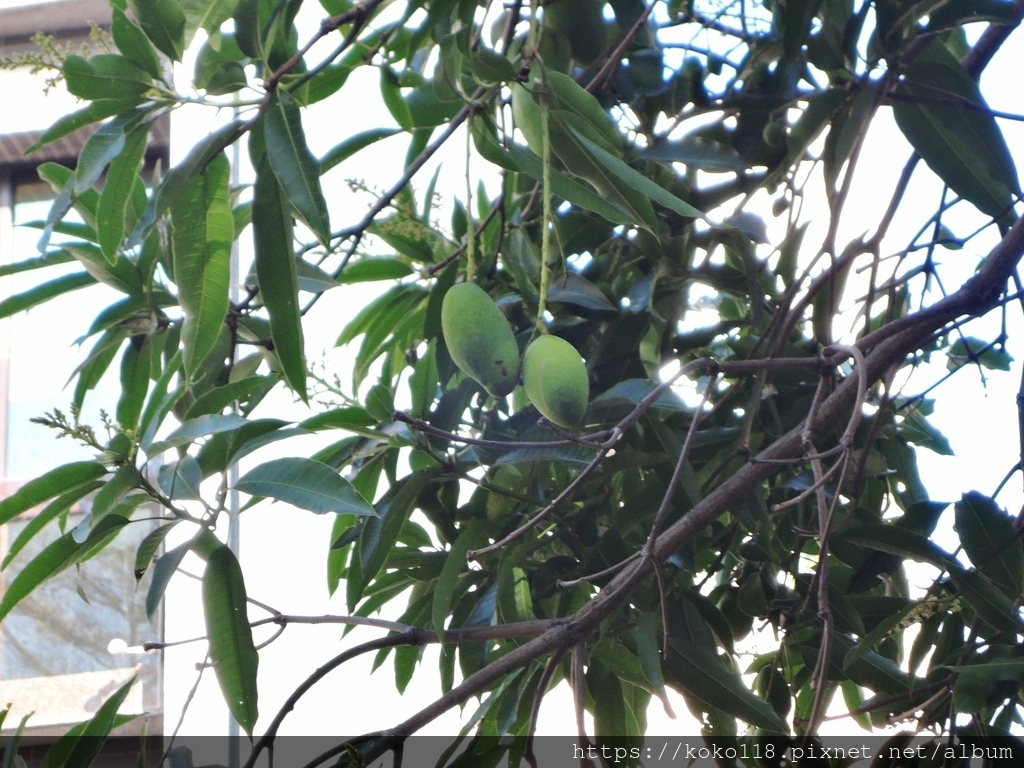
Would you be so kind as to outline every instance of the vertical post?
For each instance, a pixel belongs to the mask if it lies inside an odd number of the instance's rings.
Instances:
[[[229,488],[226,501],[228,517],[227,546],[238,558],[240,554],[240,521],[239,517],[240,505],[239,493],[235,489],[239,475],[238,463],[233,463],[228,470],[228,480]],[[232,305],[237,306],[241,297],[240,285],[241,281],[240,264],[239,241],[236,236],[232,244],[230,266],[229,297]],[[240,728],[238,723],[229,712],[228,733],[229,744],[228,755],[228,768],[240,768]],[[240,144],[237,140],[231,147],[231,186],[236,189],[240,182],[240,163],[242,158]],[[237,344],[232,350],[233,357],[237,358]],[[236,107],[233,116],[237,119],[240,110]]]
[[[0,319],[0,488],[7,477],[7,433],[9,390],[10,327],[7,321]],[[11,264],[14,259],[13,225],[14,221],[14,186],[10,171],[0,166],[0,265]],[[8,528],[0,525],[0,553],[6,552],[8,543]],[[6,298],[10,291],[10,278],[0,280],[0,299]],[[4,635],[0,630],[0,677],[3,672],[3,657]],[[6,586],[4,577],[0,573],[0,595]]]

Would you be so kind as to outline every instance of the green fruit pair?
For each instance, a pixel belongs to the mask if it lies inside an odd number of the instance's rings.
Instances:
[[[502,397],[512,392],[518,382],[520,371],[519,350],[512,330],[503,314],[483,289],[473,283],[460,283],[449,289],[442,302],[441,321],[443,335],[451,357],[460,369],[479,383],[493,396]],[[559,337],[544,335],[534,340],[527,349],[522,362],[523,380],[527,396],[543,415],[556,424],[567,427],[578,425],[582,421],[589,399],[589,380],[586,368],[577,350],[569,343]]]

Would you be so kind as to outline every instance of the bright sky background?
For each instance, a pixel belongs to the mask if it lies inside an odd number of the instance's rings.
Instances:
[[[987,374],[984,385],[976,372],[965,371],[937,391],[934,424],[949,438],[957,456],[949,458],[918,450],[926,484],[934,498],[952,501],[973,488],[990,494],[1018,457],[1015,403],[1022,360],[1020,309],[1010,307],[1011,352],[1017,359],[1011,374]],[[343,595],[331,601],[324,586],[324,563],[330,520],[265,503],[244,514],[242,553],[249,593],[292,614],[345,613]],[[282,732],[354,734],[391,726],[437,696],[434,649],[428,649],[422,667],[404,697],[398,697],[393,686],[390,661],[372,677],[367,677],[369,657],[335,673],[299,703]],[[322,662],[343,648],[378,635],[375,631],[357,630],[339,643],[338,627],[294,627],[261,653],[261,725],[265,725],[295,684]],[[366,208],[346,191],[345,178],[366,178],[384,187],[399,177],[407,140],[400,135],[352,158],[324,179],[335,228],[354,222]],[[889,120],[881,116],[873,146],[887,148],[889,156],[860,171],[858,185],[848,207],[847,235],[870,229],[909,151]],[[331,100],[308,111],[304,122],[313,153],[320,155],[343,137],[363,129],[393,123],[379,107],[376,77],[366,73],[365,100],[342,110]],[[344,287],[330,291],[309,316],[307,354],[316,360],[319,348],[330,349],[338,332],[367,297],[366,288]],[[170,732],[195,680],[194,663],[202,659],[201,643],[167,651],[165,673],[165,729]],[[167,640],[202,635],[197,584],[179,577],[167,605]],[[183,733],[223,734],[227,717],[211,674],[207,674],[188,712]],[[172,164],[214,125],[211,111],[189,106],[174,115]],[[464,142],[455,138],[447,155],[439,189],[442,199],[464,196]],[[541,719],[541,733],[572,732],[571,699],[563,688],[545,701]],[[652,734],[691,733],[696,729],[667,719],[657,701],[650,710]],[[45,115],[36,109],[6,111],[0,123],[1,130],[23,130],[22,121],[38,124]],[[989,70],[988,78],[1019,70],[1019,56],[1012,45],[1006,46]],[[1018,110],[1015,87],[998,88],[985,81],[994,109]],[[964,262],[963,279],[974,269],[973,257],[984,250],[979,243],[962,252],[946,251],[941,258],[949,264]],[[1019,475],[998,500],[1016,515],[1024,496]],[[920,216],[926,216],[937,197],[927,188],[928,175],[922,166],[917,175],[921,207]],[[937,362],[919,375],[906,393],[920,391],[922,381],[941,377],[945,359],[937,355]],[[457,712],[430,725],[424,732],[447,734],[457,731]],[[1021,124],[1002,121],[1011,148],[1024,146]],[[62,114],[68,106],[51,95],[44,112]],[[999,331],[987,321],[987,329],[969,328],[970,336]],[[193,68],[188,59],[179,69],[186,83]],[[433,168],[423,170],[414,183],[422,188]],[[310,2],[310,21],[319,20],[319,8]],[[10,93],[5,73],[0,72],[0,90]],[[842,722],[833,728],[856,733],[856,727]],[[686,708],[675,696],[675,711],[684,716]],[[297,593],[294,584],[309,585],[308,593]],[[21,4],[10,0],[0,0],[0,8]],[[328,352],[335,365],[345,365],[334,352]],[[287,516],[285,539],[280,535],[283,516]],[[949,511],[941,525],[948,536]],[[330,48],[315,48],[311,60]],[[193,561],[190,569],[199,574],[202,565]],[[288,451],[302,450],[301,445],[288,443]]]

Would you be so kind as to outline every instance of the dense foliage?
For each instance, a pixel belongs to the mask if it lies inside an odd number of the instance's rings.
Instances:
[[[1014,306],[1024,239],[1016,166],[977,78],[1021,20],[1021,3],[976,0],[600,1],[482,3],[475,0],[322,0],[320,29],[305,29],[303,0],[115,1],[110,51],[62,60],[64,83],[85,105],[50,128],[41,144],[97,123],[75,167],[40,167],[58,196],[44,229],[73,236],[7,271],[75,261],[81,268],[0,304],[9,315],[99,280],[122,295],[84,329],[92,345],[75,374],[78,405],[108,368],[120,366],[121,393],[110,443],[64,420],[50,423],[94,442],[101,457],[57,468],[0,503],[2,521],[40,504],[55,525],[84,494],[96,491],[89,516],[14,573],[0,602],[0,618],[47,577],[86,559],[156,504],[164,524],[138,548],[136,574],[152,571],[151,612],[187,551],[206,559],[203,593],[211,660],[232,714],[256,739],[252,761],[271,744],[288,709],[257,717],[256,663],[242,566],[215,535],[233,489],[334,517],[327,572],[357,621],[398,600],[405,610],[389,631],[335,660],[375,651],[393,662],[400,691],[415,674],[437,676],[439,699],[381,736],[356,742],[367,757],[393,749],[443,711],[469,701],[473,734],[518,738],[467,742],[477,764],[526,749],[544,692],[567,679],[599,742],[642,737],[651,699],[678,690],[708,735],[812,736],[836,696],[864,728],[900,717],[968,742],[1021,723],[1023,551],[1019,525],[993,498],[970,490],[955,505],[932,500],[917,471],[917,450],[947,450],[907,373],[925,359],[947,356],[951,368],[1009,369],[1006,338],[972,338],[967,321]],[[499,308],[520,352],[544,333],[566,340],[586,364],[587,405],[582,419],[535,383],[529,397],[452,361],[476,324],[441,320],[446,291],[475,282]],[[362,281],[381,288],[339,335],[354,364],[336,380],[311,372],[303,345],[305,316],[325,290]],[[170,169],[147,181],[139,170],[153,123],[185,102],[238,110]],[[388,124],[340,139],[323,157],[309,151],[304,117],[321,102],[349,110],[367,97],[353,82],[372,68]],[[337,210],[323,178],[343,178],[349,158],[395,148],[404,138],[407,162],[400,178],[367,180],[368,208]],[[907,142],[905,170],[868,221],[847,200],[894,139],[870,131],[892,117]],[[450,162],[440,174],[466,174],[465,194],[441,206],[424,168],[448,144],[464,147],[470,171]],[[974,276],[945,294],[937,251],[957,247]],[[253,259],[240,296],[231,294],[230,260],[236,240]],[[278,418],[275,387],[312,404],[304,422]],[[325,447],[311,458],[287,456],[289,438],[322,432]],[[955,516],[956,551],[928,538],[943,515]],[[911,179],[927,178],[936,192],[925,208],[905,197]],[[932,585],[914,592],[903,575],[906,561],[924,563]],[[200,46],[192,80],[167,74],[191,46]],[[751,632],[770,633],[773,648],[752,658],[742,651]],[[440,670],[418,666],[424,644],[442,642]],[[184,545],[159,547],[171,529],[191,531]],[[576,362],[571,359],[536,375],[548,382]],[[908,237],[892,225],[901,216],[918,230]],[[107,706],[93,732],[116,722]]]

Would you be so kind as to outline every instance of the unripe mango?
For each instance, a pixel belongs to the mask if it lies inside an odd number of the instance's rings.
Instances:
[[[460,283],[450,288],[444,296],[441,313],[442,332],[451,357],[460,369],[479,383],[493,396],[502,397],[512,392],[518,381],[520,369],[519,349],[512,330],[504,315],[484,290],[474,283]]]
[[[578,351],[568,342],[561,338],[550,335],[543,335],[534,340],[527,349],[523,361],[523,380],[528,397],[541,413],[553,423],[566,427],[576,426],[582,421],[589,399],[589,377],[585,366]]]

